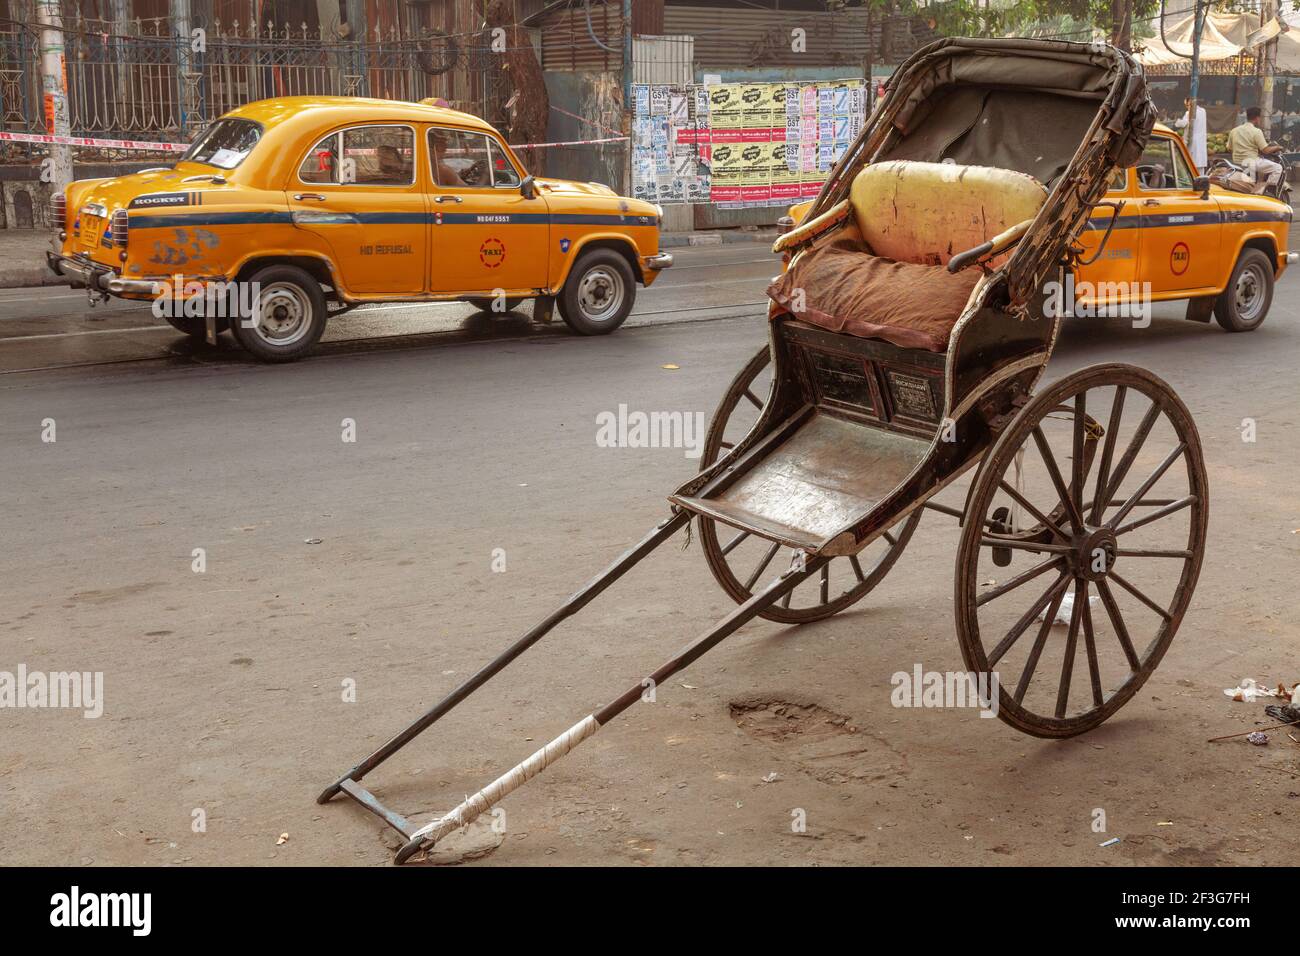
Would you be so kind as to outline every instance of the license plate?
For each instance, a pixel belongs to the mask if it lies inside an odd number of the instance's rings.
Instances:
[[[81,225],[81,237],[84,244],[92,249],[97,247],[106,221],[103,217],[83,215]]]

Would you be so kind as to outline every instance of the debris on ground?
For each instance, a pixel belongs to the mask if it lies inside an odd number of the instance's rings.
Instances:
[[[1121,842],[1121,838],[1115,837],[1099,844],[1099,847],[1107,847]]]
[[[288,832],[281,833],[276,841],[276,845],[279,846],[289,842],[290,836]]]
[[[1242,679],[1237,687],[1224,689],[1223,693],[1235,701],[1240,702],[1253,702],[1259,697],[1270,697],[1277,696],[1276,692],[1270,689],[1265,685],[1247,677]]]
[[[1259,746],[1267,745],[1269,742],[1268,734],[1258,731],[1247,734],[1246,739],[1251,744]]]
[[[1059,606],[1053,619],[1053,625],[1067,626],[1071,623],[1075,594],[1074,589],[1070,589],[1063,595]],[[1090,609],[1099,603],[1099,597],[1090,596],[1088,600]],[[1044,620],[1047,612],[1046,607],[1038,616],[1038,620]]]
[[[1265,707],[1265,713],[1269,716],[1285,724],[1289,724],[1300,723],[1300,707],[1293,703],[1289,704],[1275,705],[1269,705]]]

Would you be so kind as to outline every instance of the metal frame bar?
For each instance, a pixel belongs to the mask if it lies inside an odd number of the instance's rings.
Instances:
[[[694,515],[682,509],[667,518],[537,625],[405,728],[322,791],[316,801],[325,804],[342,792],[404,836],[408,842],[396,853],[395,863],[403,863],[421,849],[427,849],[445,834],[464,826],[503,796],[518,787],[643,697],[646,680],[639,681],[567,732],[439,820],[417,829],[406,817],[390,809],[358,782],[487,682],[563,620],[577,612],[652,551],[687,525]],[[817,557],[783,571],[772,582],[659,667],[646,679],[657,686],[688,666],[827,564],[830,558]]]
[[[809,577],[819,572],[831,559],[817,556],[790,568],[663,664],[647,678],[639,680],[563,734],[437,820],[408,835],[408,842],[397,851],[393,861],[399,865],[407,861],[417,852],[431,848],[444,836],[468,824],[502,798],[521,786],[644,697],[647,686],[657,687],[701,657]],[[378,814],[394,826],[386,812]]]
[[[317,803],[324,804],[343,791],[393,825],[389,815],[365,788],[344,786],[349,782],[356,783],[468,697],[549,632],[554,626],[581,609],[643,558],[688,523],[692,515],[679,511],[660,524],[564,602],[557,610],[527,632],[507,649],[461,684],[404,729],[322,791],[317,798]]]

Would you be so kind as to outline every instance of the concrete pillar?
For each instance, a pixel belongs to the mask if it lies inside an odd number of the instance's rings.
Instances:
[[[59,136],[70,136],[70,117],[64,56],[64,40],[59,0],[37,0],[36,8],[37,18],[41,27],[40,46],[43,104],[47,133]],[[53,161],[49,179],[53,189],[63,190],[72,180],[72,155],[70,146],[53,145],[49,151]]]

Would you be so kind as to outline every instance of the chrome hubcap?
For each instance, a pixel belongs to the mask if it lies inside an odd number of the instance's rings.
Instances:
[[[1264,281],[1257,266],[1251,265],[1242,271],[1238,278],[1235,291],[1235,303],[1238,314],[1243,320],[1250,321],[1254,319],[1262,306],[1263,300]]]
[[[295,343],[306,335],[310,326],[311,305],[302,290],[293,285],[282,283],[274,283],[261,289],[256,310],[256,331],[259,337],[269,344],[282,347]]]
[[[594,322],[608,321],[620,310],[624,298],[623,279],[612,269],[601,266],[591,270],[584,275],[579,285],[578,294],[578,302],[585,318]]]

